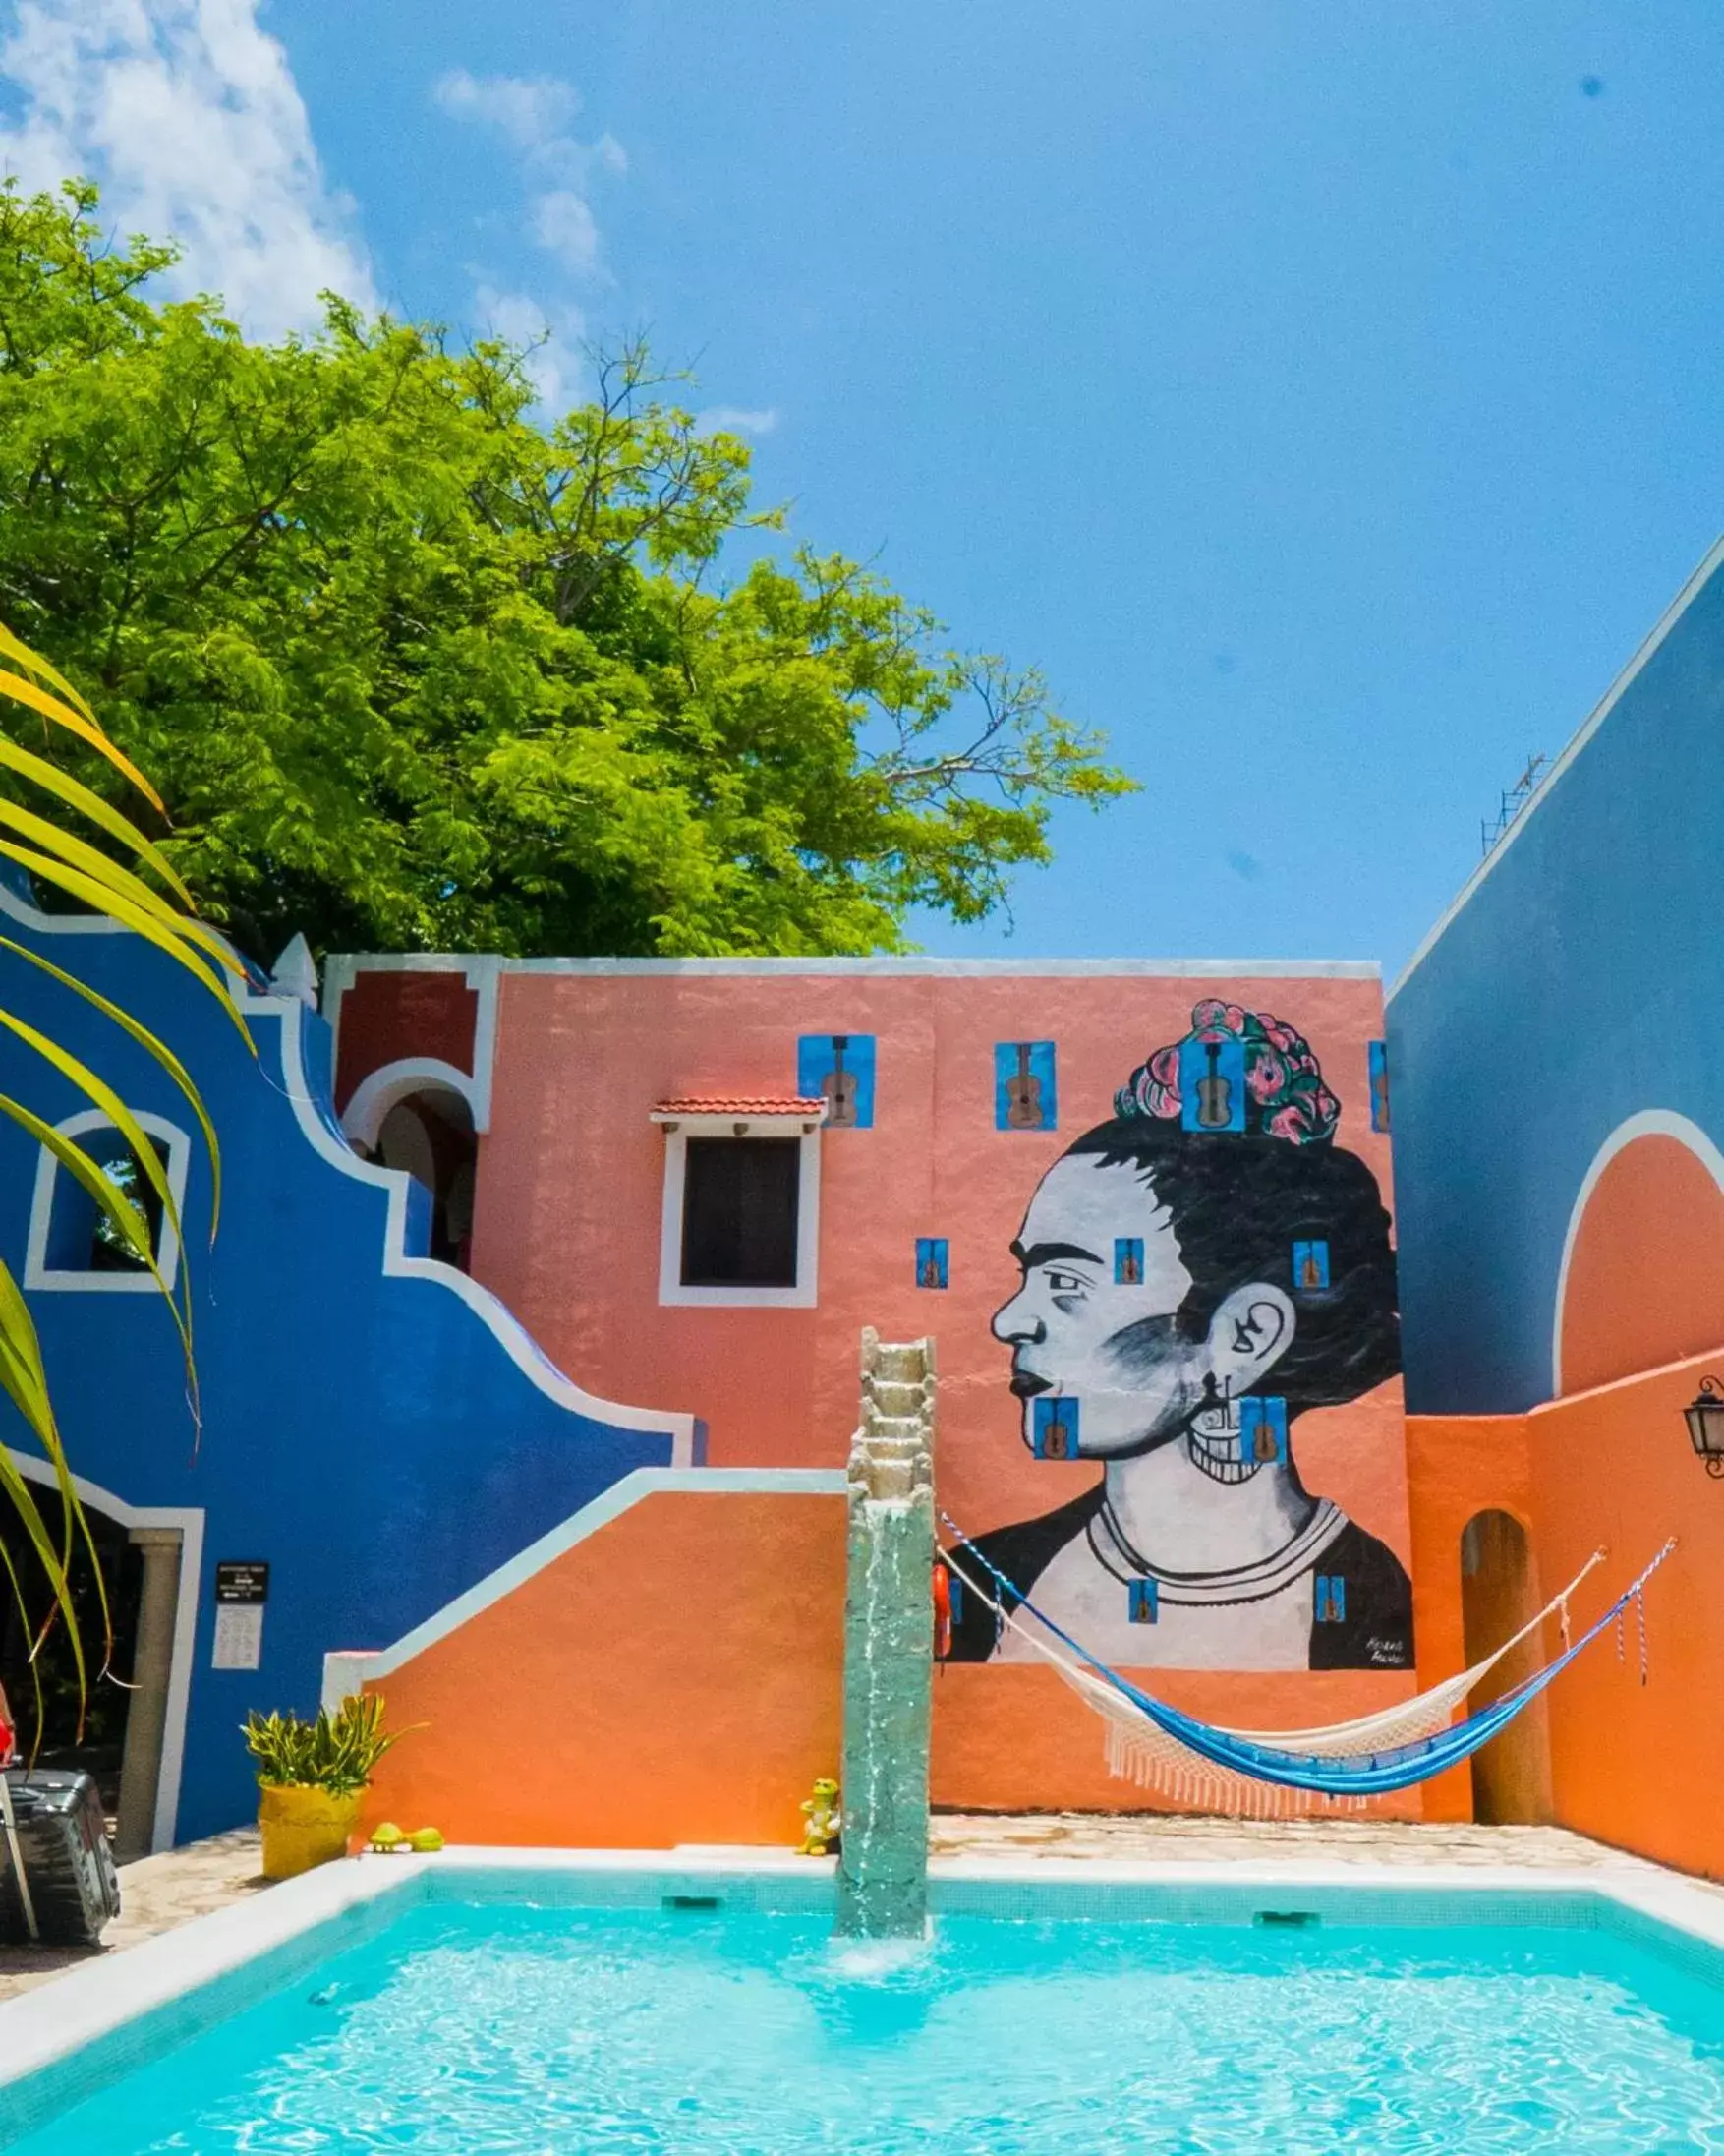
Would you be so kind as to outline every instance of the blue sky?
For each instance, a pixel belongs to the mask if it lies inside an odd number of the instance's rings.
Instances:
[[[1608,685],[1724,523],[1724,265],[1714,212],[1724,25],[1715,0],[1381,0],[935,4],[648,0],[603,9],[563,1],[23,0],[0,13],[9,156],[32,180],[69,161],[105,178],[120,220],[187,233],[193,269],[263,331],[304,317],[320,280],[457,326],[546,324],[546,366],[578,388],[580,339],[648,326],[663,358],[699,363],[703,403],[752,428],[762,495],[791,501],[798,537],[868,557],[968,643],[1042,667],[1066,712],[1104,728],[1144,792],[1101,817],[1062,816],[1057,865],[1018,882],[1015,930],[917,924],[930,950],[984,955],[1374,957],[1398,965],[1478,858],[1478,824],[1533,750],[1555,751]]]

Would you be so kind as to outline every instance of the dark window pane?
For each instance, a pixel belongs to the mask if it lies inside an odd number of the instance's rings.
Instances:
[[[151,1249],[159,1259],[161,1245],[162,1202],[131,1148],[95,1154],[98,1164],[142,1218]],[[89,1201],[93,1216],[87,1262],[90,1270],[145,1272],[146,1267],[107,1213]],[[158,1162],[162,1162],[162,1148],[151,1144]],[[86,1150],[90,1149],[90,1140],[85,1139]]]
[[[686,1145],[681,1281],[686,1286],[788,1287],[795,1286],[800,1146],[795,1138],[690,1138]]]

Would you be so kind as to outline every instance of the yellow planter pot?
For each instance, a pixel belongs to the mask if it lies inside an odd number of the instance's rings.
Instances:
[[[263,1877],[273,1880],[289,1878],[345,1854],[363,1802],[364,1790],[338,1794],[315,1786],[267,1785],[262,1788],[259,1809]]]

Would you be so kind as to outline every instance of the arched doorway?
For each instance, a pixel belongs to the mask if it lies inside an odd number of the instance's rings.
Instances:
[[[1481,1511],[1466,1524],[1461,1540],[1462,1602],[1466,1665],[1482,1661],[1534,1616],[1539,1606],[1536,1573],[1525,1529],[1512,1514],[1495,1509]],[[1475,1820],[1483,1824],[1538,1824],[1551,1817],[1548,1718],[1542,1698],[1522,1713],[1471,1759]],[[1469,1699],[1470,1709],[1482,1708],[1532,1673],[1542,1662],[1541,1641],[1534,1634],[1505,1657]]]
[[[431,1256],[468,1271],[474,1203],[477,1142],[470,1106],[460,1094],[444,1087],[427,1086],[399,1098],[386,1112],[376,1133],[375,1157],[387,1167],[409,1173],[429,1191],[431,1198]]]

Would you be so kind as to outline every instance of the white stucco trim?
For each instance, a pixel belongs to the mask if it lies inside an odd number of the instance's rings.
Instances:
[[[0,881],[0,913],[40,935],[131,935],[135,933],[127,924],[109,915],[86,913],[68,914],[50,913],[25,901]],[[202,928],[233,955],[226,967],[237,983],[245,980],[245,968],[231,943],[217,927],[203,921]],[[210,963],[222,962],[211,954],[199,953]]]
[[[400,956],[333,954],[325,961],[322,986],[322,1011],[334,1036],[336,1066],[338,1070],[342,1003],[360,971],[423,970],[460,974],[465,986],[477,997],[472,1074],[462,1074],[463,1089],[473,1113],[475,1132],[482,1136],[489,1131],[497,1027],[498,982],[502,969],[511,962],[493,954],[431,955],[415,953]]]
[[[132,932],[122,923],[107,915],[88,913],[52,914],[30,904],[6,885],[0,882],[0,911],[19,923],[39,933],[56,934],[104,934]]]
[[[458,955],[367,953],[333,955],[326,964],[324,998],[326,1013],[361,970],[448,972],[488,966],[495,974],[560,974],[596,977],[789,977],[1040,978],[1339,979],[1379,980],[1382,968],[1376,961],[1310,961],[1256,959],[981,959],[929,957],[639,959],[605,958],[466,958]]]
[[[324,1656],[323,1704],[333,1711],[365,1682],[385,1677],[509,1595],[535,1574],[649,1497],[667,1492],[718,1495],[752,1494],[844,1496],[849,1486],[844,1469],[718,1468],[635,1469],[391,1645],[380,1650],[335,1650]]]
[[[1631,1144],[1646,1136],[1666,1136],[1681,1144],[1702,1164],[1720,1189],[1724,1191],[1724,1153],[1698,1125],[1672,1110],[1642,1110],[1617,1126],[1599,1148],[1582,1179],[1571,1210],[1563,1246],[1553,1309],[1551,1343],[1551,1398],[1562,1397],[1562,1342],[1566,1298],[1570,1268],[1582,1218],[1598,1183],[1613,1160]]]
[[[698,1418],[692,1413],[656,1411],[603,1400],[573,1383],[546,1356],[519,1321],[493,1294],[453,1266],[406,1253],[410,1178],[406,1173],[363,1161],[328,1128],[315,1103],[306,1077],[303,1041],[304,1007],[296,998],[241,993],[239,1003],[247,1018],[270,1018],[280,1022],[282,1086],[305,1139],[327,1164],[351,1179],[385,1191],[387,1199],[381,1265],[383,1276],[428,1280],[456,1294],[491,1332],[520,1371],[545,1395],[563,1408],[622,1428],[670,1433],[673,1466],[691,1466],[695,1457]]]
[[[658,1301],[661,1306],[746,1309],[814,1309],[818,1299],[820,1158],[820,1124],[802,1118],[744,1117],[682,1117],[666,1123]],[[764,1126],[768,1135],[787,1135],[784,1124],[799,1134],[796,1281],[790,1287],[690,1286],[681,1280],[683,1218],[689,1134],[729,1138],[739,1123]]]
[[[476,1089],[470,1077],[437,1057],[405,1058],[375,1070],[360,1085],[339,1118],[350,1139],[374,1149],[388,1113],[402,1100],[419,1091],[439,1089],[456,1094],[467,1106],[478,1132]]]
[[[175,1846],[201,1583],[205,1513],[199,1507],[136,1507],[83,1477],[73,1476],[74,1488],[82,1503],[129,1530],[154,1528],[177,1530],[181,1537],[180,1574],[166,1701],[162,1747],[150,1844],[152,1854]],[[38,1456],[9,1448],[6,1455],[25,1479],[53,1488],[58,1486],[52,1467]]]
[[[306,1008],[297,998],[253,992],[236,959],[229,983],[242,1016],[274,1019],[281,1024],[281,1082],[303,1136],[325,1162],[350,1178],[385,1189],[388,1194],[382,1264],[383,1276],[428,1278],[457,1294],[489,1329],[524,1375],[559,1406],[620,1428],[670,1433],[674,1466],[693,1465],[700,1419],[690,1412],[662,1412],[604,1401],[571,1382],[548,1359],[501,1301],[454,1267],[407,1254],[405,1245],[409,1176],[361,1161],[323,1123],[306,1080],[302,1025]],[[463,971],[479,992],[479,1039],[487,1056],[475,1097],[475,1128],[483,1132],[488,1123],[491,1059],[495,1035],[495,974],[505,961],[489,957],[438,960],[437,969]],[[0,912],[38,934],[134,934],[125,924],[105,915],[53,915],[26,903],[0,884]],[[357,961],[334,959],[329,967],[330,994],[336,1003],[350,981]]]
[[[1627,665],[1527,796],[1524,804],[1416,948],[1387,993],[1391,1003],[1500,862],[1562,777],[1600,728],[1640,671],[1645,668],[1693,601],[1724,559],[1724,538],[1717,539]]]
[[[504,961],[491,955],[478,955],[467,960],[464,968],[468,984],[478,995],[473,1062],[473,1112],[476,1132],[483,1136],[489,1132],[498,1018],[499,979]]]
[[[55,1199],[63,1170],[54,1155],[43,1145],[38,1152],[28,1233],[23,1286],[29,1291],[156,1295],[162,1290],[146,1271],[100,1271],[86,1267],[51,1267],[47,1260]],[[164,1142],[166,1179],[183,1219],[192,1141],[188,1132],[154,1113],[133,1109],[134,1118],[146,1134]],[[181,1249],[180,1237],[164,1212],[157,1260],[163,1284],[171,1291],[176,1284]],[[106,1111],[93,1107],[61,1120],[54,1128],[68,1138],[81,1139],[93,1131],[115,1128]]]

